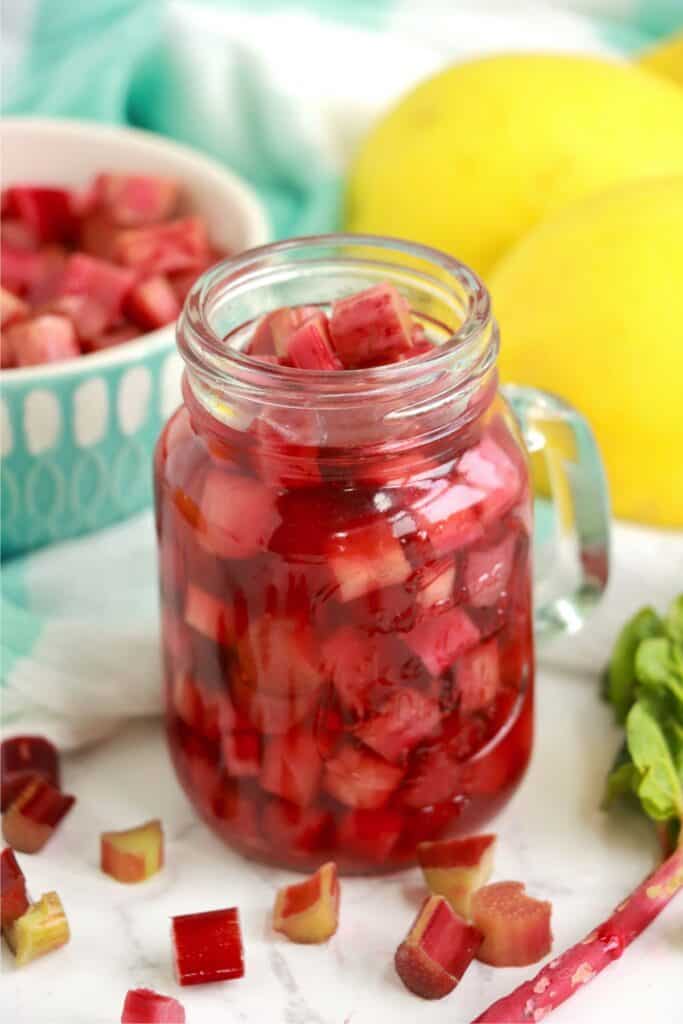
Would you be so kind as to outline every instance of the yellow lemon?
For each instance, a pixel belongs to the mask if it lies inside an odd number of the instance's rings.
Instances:
[[[640,65],[655,73],[674,80],[678,85],[683,86],[683,32],[671,37],[658,45],[647,50],[641,55],[639,61]]]
[[[683,178],[679,177],[628,184],[571,205],[527,235],[496,266],[490,278],[494,312],[501,326],[501,368],[503,379],[537,386],[563,395],[588,417],[596,433],[604,457],[616,515],[652,524],[683,527]]]
[[[363,143],[350,175],[345,218],[348,230],[396,235],[427,243],[448,251],[485,274],[506,249],[541,220],[573,200],[630,179],[683,173],[683,94],[677,86],[633,65],[586,57],[513,54],[460,63],[421,84],[380,120]]]

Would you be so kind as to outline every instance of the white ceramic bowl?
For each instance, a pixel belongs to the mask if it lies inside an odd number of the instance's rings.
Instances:
[[[7,371],[0,374],[0,411],[2,500],[2,553],[4,558],[55,540],[72,537],[122,519],[148,504],[151,497],[151,457],[158,433],[180,399],[181,362],[175,348],[175,326],[170,325],[113,349],[56,364]],[[183,183],[188,208],[206,218],[213,246],[235,252],[268,242],[270,231],[264,208],[252,190],[233,173],[193,150],[153,134],[133,129],[64,119],[8,118],[0,120],[3,186],[21,182],[82,187],[100,170],[134,171],[173,176]]]

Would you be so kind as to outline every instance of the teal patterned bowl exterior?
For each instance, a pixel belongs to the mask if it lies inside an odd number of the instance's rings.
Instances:
[[[130,345],[145,350],[137,357],[121,348],[119,360],[95,356],[65,364],[58,372],[22,371],[5,374],[0,398],[2,518],[2,549],[3,559],[45,544],[93,531],[122,519],[146,507],[151,501],[153,448],[162,427],[180,400],[181,361],[176,351],[172,327],[159,338]]]
[[[0,449],[2,553],[3,559],[52,542],[74,537],[119,521],[149,505],[151,499],[153,446],[167,417],[180,402],[181,361],[175,347],[175,329],[172,325],[116,348],[62,363],[0,372]],[[206,218],[214,247],[233,253],[266,243],[271,231],[261,202],[249,187],[230,171],[190,148],[141,130],[65,119],[11,117],[0,120],[4,185],[25,181],[82,188],[101,170],[169,175],[183,182],[188,209]]]

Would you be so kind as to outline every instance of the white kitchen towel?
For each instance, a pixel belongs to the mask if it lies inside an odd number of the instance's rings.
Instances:
[[[680,0],[584,0],[550,3],[531,0],[418,0],[339,1],[301,0],[287,4],[273,0],[151,3],[146,0],[98,0],[79,6],[48,0],[15,0],[4,13],[4,89],[9,110],[120,120],[125,117],[203,148],[250,178],[269,202],[279,234],[332,229],[340,177],[353,146],[376,113],[416,80],[457,58],[504,49],[571,50],[620,56],[680,23]],[[0,617],[0,688],[4,733],[40,731],[67,749],[94,742],[131,717],[158,713],[161,708],[154,543],[150,513],[100,533],[46,549],[4,565]],[[590,675],[599,672],[620,621],[645,601],[664,605],[683,584],[683,536],[630,527],[616,529],[614,573],[608,600],[579,641],[553,643],[545,654]]]

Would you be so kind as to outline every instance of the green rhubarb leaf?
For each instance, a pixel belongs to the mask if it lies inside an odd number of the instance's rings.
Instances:
[[[635,672],[638,683],[647,690],[662,689],[670,691],[677,708],[683,709],[683,664],[681,664],[681,655],[675,643],[666,637],[653,637],[644,640],[639,644],[635,657]]]
[[[602,805],[604,809],[608,809],[619,799],[628,795],[633,796],[640,776],[632,760],[626,743],[624,743],[618,753],[608,775]]]
[[[662,621],[653,608],[647,607],[637,613],[622,629],[616,641],[608,668],[607,697],[614,708],[618,721],[623,723],[635,699],[636,678],[635,667],[636,652],[644,639],[661,635],[663,631]]]
[[[664,821],[670,818],[683,819],[683,785],[664,733],[656,718],[639,702],[632,707],[627,717],[626,730],[628,749],[639,777],[635,784],[635,789],[645,813],[655,820]]]
[[[683,656],[683,593],[675,598],[669,607],[664,623],[667,636],[678,645]]]

